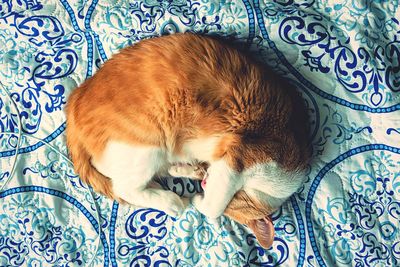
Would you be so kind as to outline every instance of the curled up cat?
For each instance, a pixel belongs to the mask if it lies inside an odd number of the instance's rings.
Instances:
[[[303,100],[291,86],[243,52],[220,40],[209,37],[186,33],[148,39],[123,49],[109,60],[90,78],[73,91],[69,97],[66,110],[67,122],[67,144],[76,171],[82,180],[92,186],[94,190],[116,200],[134,205],[159,209],[172,216],[178,216],[190,202],[203,214],[213,219],[224,214],[236,221],[249,226],[262,246],[270,247],[275,232],[269,215],[279,208],[304,182],[304,172],[310,157],[310,148],[308,142],[308,122]],[[198,179],[204,179],[204,194],[197,194],[190,200],[182,198],[173,192],[161,188],[151,181],[154,176],[168,174]],[[199,175],[196,163],[206,163],[205,171]]]

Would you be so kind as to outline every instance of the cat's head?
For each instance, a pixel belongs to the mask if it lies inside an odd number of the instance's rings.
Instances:
[[[273,223],[270,216],[276,211],[281,208],[285,201],[303,185],[306,176],[303,171],[288,171],[283,169],[273,161],[268,163],[255,165],[244,171],[240,174],[244,183],[244,187],[236,193],[225,210],[224,214],[234,220],[249,227],[252,231],[261,245],[265,248],[269,248],[272,244],[274,237],[274,230]]]
[[[261,246],[268,249],[273,243],[275,233],[271,215],[280,208],[289,197],[300,188],[303,183],[306,176],[303,169],[291,170],[287,170],[275,162],[271,160],[270,161],[253,165],[236,172],[238,182],[244,186],[235,194],[223,213],[238,223],[247,225],[253,232]],[[203,189],[207,191],[207,175],[204,176],[201,184]]]
[[[305,171],[311,156],[311,149],[308,140],[307,131],[298,128],[295,130],[281,127],[278,134],[272,131],[264,135],[231,134],[226,136],[220,146],[221,151],[218,156],[225,159],[228,163],[236,172],[243,183],[243,189],[237,192],[225,210],[225,215],[238,222],[246,225],[251,228],[259,243],[265,248],[269,248],[272,244],[274,237],[274,229],[272,221],[270,217],[289,197],[299,189],[304,182],[305,178]],[[303,129],[308,127],[307,123],[302,124],[298,121],[290,126],[302,127]]]

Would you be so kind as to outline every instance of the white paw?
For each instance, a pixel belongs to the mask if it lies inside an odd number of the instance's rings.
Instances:
[[[203,205],[202,205],[203,203],[204,195],[200,194],[197,194],[192,197],[191,202],[196,209],[202,213],[203,209]]]
[[[162,200],[161,199],[162,203],[160,203],[160,209],[170,216],[175,217],[177,217],[181,215],[186,208],[188,204],[188,200],[183,201],[179,196],[172,192],[170,193],[172,194],[168,194],[168,197]]]
[[[172,176],[174,177],[178,177],[183,176],[181,169],[181,166],[177,165],[173,165],[168,169],[168,173]]]
[[[203,179],[206,173],[204,169],[197,167],[199,166],[194,166],[187,164],[181,163],[177,163],[179,164],[172,165],[169,169],[168,171],[171,176],[176,177],[185,177],[193,179]]]
[[[203,195],[199,194],[196,194],[192,199],[192,203],[198,211],[209,218],[214,219],[215,219],[219,217],[223,214],[224,210],[222,210],[216,209],[212,203],[207,203],[207,201],[205,200]]]
[[[173,165],[169,168],[169,174],[175,177],[186,177],[192,174],[195,168],[193,166],[186,164],[182,163],[178,163]]]

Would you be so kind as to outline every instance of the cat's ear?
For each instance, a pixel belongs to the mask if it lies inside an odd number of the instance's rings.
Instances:
[[[257,239],[257,240],[263,248],[268,249],[271,247],[274,239],[275,232],[273,224],[269,217],[248,221],[248,226],[250,227]]]

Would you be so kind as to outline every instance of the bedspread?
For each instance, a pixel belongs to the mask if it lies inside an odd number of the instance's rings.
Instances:
[[[203,0],[176,1],[92,0],[2,0],[0,6],[0,107],[0,266],[400,266],[400,93],[400,10],[398,0],[307,0],[225,1]],[[122,206],[92,192],[74,173],[65,144],[65,104],[70,91],[93,74],[113,53],[144,38],[184,31],[229,36],[245,45],[279,74],[291,81],[301,92],[310,113],[314,158],[308,169],[306,183],[273,217],[276,233],[274,245],[269,251],[262,249],[248,229],[223,217],[210,221],[190,206],[180,218],[172,218],[157,210]],[[162,185],[180,194],[190,195],[200,191],[199,184],[182,179],[170,178]]]

